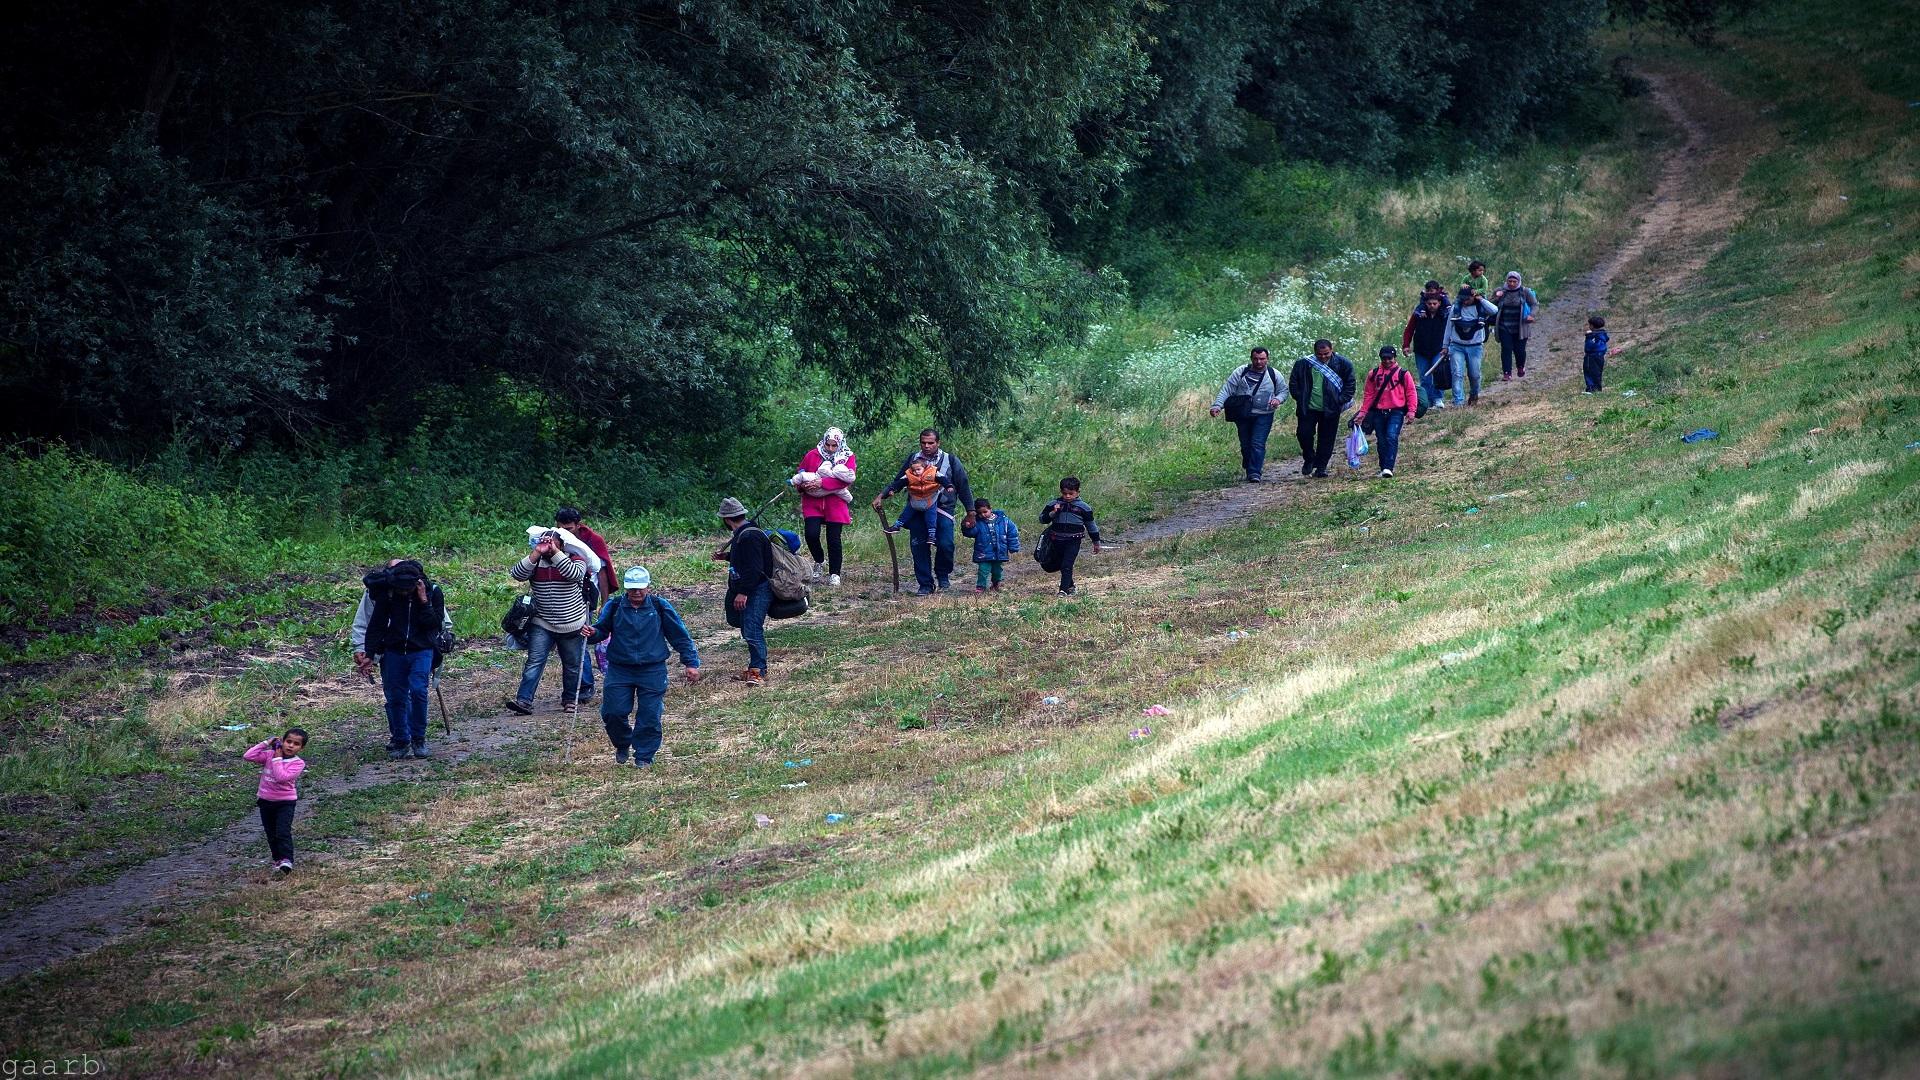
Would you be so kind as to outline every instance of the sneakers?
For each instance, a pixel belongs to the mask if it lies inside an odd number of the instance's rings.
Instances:
[[[837,587],[841,585],[841,574],[834,573],[827,576],[826,583],[829,587]]]
[[[1501,376],[1501,382],[1507,382],[1511,381],[1513,377],[1510,372],[1503,372]]]
[[[645,771],[651,771],[654,764],[651,760],[643,760],[636,757],[632,763],[632,767],[636,772]]]
[[[984,593],[988,591],[987,586],[976,585],[975,590],[976,593]]]
[[[809,578],[809,580],[817,581],[822,580],[825,576],[825,564],[821,562],[813,562]]]
[[[412,744],[411,749],[412,757],[420,759],[425,759],[433,756],[425,741]]]
[[[765,673],[759,669],[749,667],[731,676],[732,681],[740,682],[751,686],[760,686],[765,684]]]
[[[1518,368],[1516,374],[1517,378],[1524,378],[1526,374],[1524,368]]]
[[[1247,483],[1261,483],[1263,478],[1258,474],[1250,474],[1247,478]]]
[[[1059,589],[1060,595],[1065,596],[1074,596],[1076,593],[1076,586]]]
[[[1303,460],[1300,472],[1302,476],[1308,476],[1312,475],[1312,468],[1311,464]]]
[[[1446,409],[1448,406],[1445,400],[1439,400],[1434,403],[1434,407],[1440,409]]]
[[[929,596],[933,595],[934,591],[932,588],[923,586],[916,591],[916,595],[921,596]]]
[[[1394,471],[1390,468],[1382,468],[1379,475],[1384,478],[1392,478],[1394,475]]]
[[[284,859],[277,862],[272,870],[275,877],[284,877],[290,874],[293,869],[293,864],[291,860]]]
[[[883,533],[890,535],[898,534],[903,531],[903,527],[897,523],[893,523],[883,527]]]
[[[950,580],[941,580],[937,587],[939,592],[946,592],[950,590],[951,586]]]
[[[390,744],[387,748],[387,757],[389,761],[403,760],[411,757],[411,748],[406,745],[394,745]]]
[[[534,710],[533,703],[509,697],[505,699],[505,707],[510,711],[519,715],[531,715]]]

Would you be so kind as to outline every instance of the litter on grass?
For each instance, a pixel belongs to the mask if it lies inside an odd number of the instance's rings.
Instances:
[[[1914,441],[1916,442],[1911,442],[1905,445],[1904,449],[1911,450],[1920,449],[1920,441]]]
[[[782,789],[798,789],[808,787],[807,781],[798,781],[800,782],[788,783],[780,785]]]
[[[1041,704],[1051,706],[1061,704],[1061,699],[1056,696],[1046,696],[1041,699]]]
[[[1239,640],[1247,638],[1250,635],[1244,631],[1236,629],[1228,632],[1226,636],[1228,640]]]
[[[1128,734],[1129,739],[1136,740],[1145,739],[1151,735],[1151,727],[1141,727],[1139,728],[1131,729]]]
[[[1142,709],[1142,715],[1149,716],[1163,716],[1168,715],[1173,711],[1163,705],[1157,704]]]
[[[1464,514],[1478,514],[1481,510],[1477,507],[1470,507],[1465,509]]]
[[[1680,437],[1683,443],[1695,443],[1718,438],[1719,432],[1709,428],[1701,428]]]
[[[1637,397],[1637,390],[1626,390],[1621,392],[1621,397]]]
[[[1586,508],[1589,504],[1587,501],[1583,500],[1576,503],[1574,508]]]
[[[219,725],[220,729],[228,732],[245,730],[252,725],[245,723],[239,723],[237,724],[229,724]]]
[[[783,763],[783,767],[788,768],[797,768],[811,766],[813,763],[811,758],[804,758],[797,762],[789,760]]]
[[[829,824],[833,824],[838,823],[844,820],[844,815],[840,813],[826,813],[824,820]]]
[[[753,821],[756,828],[768,828],[772,823],[770,817],[764,814],[754,814]]]

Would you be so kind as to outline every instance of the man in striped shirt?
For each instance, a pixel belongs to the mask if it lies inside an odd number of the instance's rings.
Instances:
[[[584,652],[584,636],[590,633],[587,605],[581,587],[589,573],[586,562],[570,554],[558,533],[552,530],[538,537],[531,552],[509,571],[513,580],[532,582],[534,618],[528,629],[529,641],[528,655],[517,694],[506,702],[507,709],[523,715],[533,712],[533,701],[550,652],[558,649],[563,665],[562,712],[575,712]]]

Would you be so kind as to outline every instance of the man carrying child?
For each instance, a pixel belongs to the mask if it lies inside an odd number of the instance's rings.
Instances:
[[[939,431],[929,427],[920,433],[920,449],[905,460],[895,478],[871,502],[877,512],[886,498],[908,486],[908,469],[915,465],[930,466],[939,491],[922,505],[915,505],[918,496],[909,499],[909,509],[924,512],[903,514],[900,524],[909,530],[919,595],[932,595],[936,586],[942,591],[949,589],[954,560],[955,508],[970,506],[973,498],[965,468],[957,458],[940,448]],[[970,512],[963,524],[972,524]]]

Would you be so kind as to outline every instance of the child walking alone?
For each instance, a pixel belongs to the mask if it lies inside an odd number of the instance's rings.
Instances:
[[[1043,570],[1060,572],[1060,594],[1069,596],[1075,594],[1074,565],[1084,539],[1091,538],[1095,554],[1101,551],[1100,536],[1093,509],[1079,497],[1080,485],[1078,478],[1069,476],[1060,481],[1060,497],[1049,503],[1040,516],[1041,522],[1049,527],[1044,537],[1053,554],[1041,563]]]
[[[309,738],[303,729],[295,727],[287,730],[281,737],[260,742],[244,753],[244,759],[263,765],[263,772],[257,791],[257,803],[274,862],[274,874],[282,877],[293,870],[292,822],[298,797],[294,781],[303,773],[306,764],[300,755]]]
[[[962,535],[974,538],[973,559],[977,566],[976,592],[999,591],[1006,564],[1011,554],[1021,551],[1017,527],[1010,518],[996,514],[986,498],[976,498],[974,504],[974,524],[961,526]]]
[[[1609,335],[1605,328],[1606,320],[1603,316],[1595,315],[1589,318],[1587,331],[1584,339],[1583,372],[1585,383],[1584,394],[1594,394],[1602,391],[1605,364],[1609,349]]]

